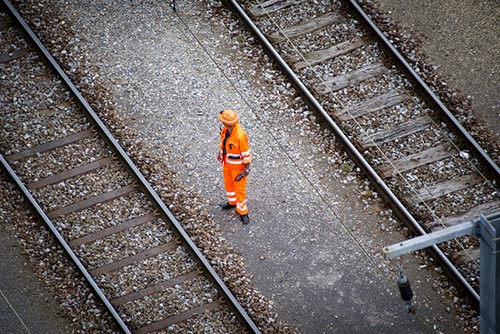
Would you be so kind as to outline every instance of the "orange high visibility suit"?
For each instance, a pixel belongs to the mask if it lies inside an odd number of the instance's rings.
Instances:
[[[223,168],[224,182],[228,203],[232,205],[236,205],[237,214],[244,215],[248,214],[248,209],[246,197],[246,191],[247,175],[238,181],[234,180],[238,174],[244,170],[244,165],[251,163],[251,152],[247,134],[239,123],[236,123],[228,137],[227,134],[228,130],[225,126],[221,131],[219,148],[220,148],[219,156],[221,157]]]

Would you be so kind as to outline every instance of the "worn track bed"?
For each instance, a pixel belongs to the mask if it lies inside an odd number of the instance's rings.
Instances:
[[[424,93],[428,86],[408,74],[407,64],[385,51],[375,39],[376,33],[359,22],[358,17],[367,14],[353,14],[354,2],[289,0],[283,1],[243,1],[240,5],[233,1],[226,1],[264,45],[267,51],[291,79],[301,94],[346,147],[349,153],[369,176],[375,188],[392,206],[403,221],[418,223],[414,231],[422,234],[478,217],[480,213],[489,214],[500,210],[500,195],[498,191],[499,169],[470,136],[447,111],[445,107],[439,108],[434,96]],[[479,268],[477,239],[465,237],[443,244],[442,251],[448,255],[451,271],[461,277],[457,280],[465,285],[473,300],[477,299]]]
[[[201,331],[209,327],[213,333],[260,332],[222,280],[101,121],[41,44],[8,2],[4,2],[5,11],[0,13],[0,34],[4,41],[0,50],[0,63],[7,88],[20,94],[5,94],[1,117],[3,139],[0,147],[3,166],[56,236],[113,316],[123,332],[136,333]],[[32,37],[27,39],[22,32]]]

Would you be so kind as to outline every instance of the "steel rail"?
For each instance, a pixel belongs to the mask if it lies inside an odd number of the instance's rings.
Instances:
[[[423,235],[427,234],[405,207],[360,153],[352,143],[314,97],[279,54],[238,3],[234,0],[223,0],[223,3],[237,15],[245,26],[249,29],[255,38],[260,42],[267,53],[277,64],[291,81],[295,88],[298,90],[308,106],[315,112],[333,133],[338,141],[342,144],[349,156],[362,171],[370,181],[380,195],[387,201],[398,218],[413,231],[416,235]],[[450,278],[466,292],[475,307],[479,309],[479,295],[437,246],[435,245],[426,249],[441,265]]]
[[[439,112],[439,114],[448,125],[464,140],[464,144],[470,149],[472,154],[485,166],[495,180],[500,184],[500,168],[467,131],[454,116],[405,59],[385,36],[377,26],[363,10],[359,5],[356,0],[343,0],[351,7],[356,16],[360,21],[372,34],[379,44],[392,58],[400,69],[414,84],[414,85],[433,109]]]
[[[130,334],[132,333],[123,321],[107,298],[91,276],[85,267],[59,232],[50,219],[45,213],[38,203],[33,197],[27,188],[10,166],[1,153],[0,155],[0,162],[11,178],[24,195],[35,212],[44,222],[68,255],[77,267],[89,284],[94,292],[104,304],[112,316],[115,321],[125,333]]]
[[[173,229],[176,234],[187,247],[192,256],[202,267],[207,274],[208,278],[212,281],[237,317],[247,329],[256,334],[260,334],[260,331],[233,294],[225,284],[202,253],[167,207],[124,150],[94,111],[88,102],[78,90],[55,60],[8,0],[2,0],[5,5],[29,37],[32,43],[39,51],[43,56],[47,63],[57,74],[66,86],[76,98],[79,104],[90,120],[98,130],[103,138],[110,145],[124,165],[134,178],[139,182],[139,186],[153,203],[160,211],[164,219],[170,222]]]

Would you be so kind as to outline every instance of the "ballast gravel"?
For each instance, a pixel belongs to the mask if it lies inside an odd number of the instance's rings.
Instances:
[[[38,2],[37,6],[66,6],[64,25],[72,24],[77,33],[70,43],[72,51],[65,47],[58,54],[70,55],[69,72],[78,72],[81,50],[88,52],[88,58],[99,70],[95,72],[84,70],[86,83],[92,88],[97,82],[107,85],[112,92],[103,96],[115,102],[125,119],[131,117],[130,130],[141,134],[147,148],[163,156],[168,166],[178,171],[176,180],[202,196],[191,204],[207,210],[223,230],[227,239],[241,250],[255,276],[254,281],[258,289],[273,297],[269,307],[283,318],[300,324],[305,332],[320,325],[324,333],[333,333],[343,326],[364,326],[334,311],[323,315],[329,322],[314,322],[318,311],[303,301],[308,301],[306,294],[331,289],[342,282],[342,273],[336,272],[332,266],[336,257],[349,264],[342,245],[323,245],[325,233],[338,234],[343,229],[326,227],[322,212],[310,212],[311,197],[320,197],[333,219],[349,222],[347,228],[361,247],[354,252],[357,257],[366,251],[386,283],[386,287],[376,286],[388,293],[394,303],[399,303],[395,286],[388,287],[395,274],[393,266],[381,259],[380,247],[402,239],[401,228],[375,194],[368,192],[369,187],[334,143],[334,139],[313,123],[314,117],[301,102],[295,99],[293,90],[266,61],[266,56],[255,50],[251,37],[238,27],[238,23],[215,2],[208,2],[208,6],[187,2],[178,3],[178,13],[192,30],[188,32],[166,3],[159,5],[149,1],[125,3],[117,2],[102,3],[86,8],[74,1]],[[219,172],[209,151],[216,146],[218,125],[214,116],[218,110],[228,105],[241,112],[242,119],[253,138],[256,161],[249,188],[249,195],[254,214],[253,224],[246,230],[241,227],[236,217],[219,213],[216,205],[223,199]],[[430,260],[419,254],[408,256],[404,261],[416,278],[420,312],[416,318],[438,332],[449,326],[455,332],[473,332],[478,329],[474,313],[450,315],[460,308],[467,310],[468,306],[456,294],[452,286],[443,282],[440,272],[430,273],[425,269]],[[221,90],[215,100],[206,87],[229,85],[222,75],[197,76],[206,71],[207,56],[216,59],[211,65],[222,64],[234,88]],[[354,300],[369,314],[365,319],[371,325],[381,325],[384,320],[369,318],[376,313],[366,300]],[[166,28],[177,29],[176,42],[169,45],[175,52],[170,52],[162,44]],[[396,322],[407,317],[398,305],[391,305],[384,315]],[[276,187],[269,186],[292,179],[298,180],[277,198]],[[275,218],[289,221],[285,232],[275,225],[265,224],[274,213]],[[306,277],[298,279],[297,272],[288,273],[291,263],[308,268]],[[80,321],[84,332],[91,332],[102,319]],[[49,31],[42,34],[55,42],[65,40]],[[346,292],[349,299],[356,299],[355,291],[336,291],[340,299]],[[25,241],[28,252],[35,256],[39,249]],[[312,269],[306,266],[311,250],[315,252]],[[186,138],[197,138],[200,132],[206,134],[203,138],[186,144]],[[205,147],[194,155],[186,147]],[[192,40],[191,31],[198,38],[204,50]],[[327,305],[328,300],[315,300],[316,306]],[[174,209],[180,217],[186,206]],[[187,68],[189,58],[198,66]],[[381,231],[389,236],[373,239]],[[276,77],[280,83],[266,86]],[[374,270],[368,266],[361,270]],[[275,272],[275,277],[265,276]],[[44,242],[51,239],[45,235]]]

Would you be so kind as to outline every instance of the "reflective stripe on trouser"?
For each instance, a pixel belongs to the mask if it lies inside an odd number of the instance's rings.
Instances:
[[[236,210],[238,214],[243,215],[248,214],[248,208],[246,198],[246,189],[247,177],[242,178],[240,181],[235,181],[236,176],[244,169],[240,169],[229,168],[224,166],[223,171],[224,179],[224,183],[226,191],[228,203],[236,206]]]

